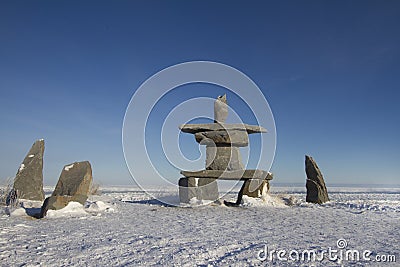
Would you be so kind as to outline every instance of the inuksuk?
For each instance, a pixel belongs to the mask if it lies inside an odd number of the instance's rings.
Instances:
[[[272,178],[272,174],[266,171],[257,169],[244,169],[241,159],[239,148],[248,146],[249,142],[248,134],[261,133],[267,133],[266,129],[260,126],[244,124],[231,124],[225,123],[228,113],[228,107],[226,99],[226,95],[217,97],[214,106],[214,123],[204,124],[184,124],[179,127],[182,132],[194,134],[196,141],[202,145],[206,145],[206,162],[205,170],[195,171],[180,171],[184,178],[179,179],[179,194],[181,203],[189,203],[191,199],[215,201],[219,199],[219,195],[217,183],[217,179],[224,180],[243,180],[244,184],[240,190],[236,203],[224,201],[226,205],[235,206],[241,203],[243,195],[256,196],[260,197],[260,192],[265,192],[269,187],[269,182]]]

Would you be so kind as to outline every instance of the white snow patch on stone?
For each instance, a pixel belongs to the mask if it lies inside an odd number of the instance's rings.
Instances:
[[[27,157],[31,158],[35,156],[36,155],[32,154]]]
[[[23,164],[21,164],[19,170],[20,173],[25,167],[25,165]]]
[[[72,164],[67,166],[63,169],[66,171],[69,171],[72,167],[73,169],[74,164]]]

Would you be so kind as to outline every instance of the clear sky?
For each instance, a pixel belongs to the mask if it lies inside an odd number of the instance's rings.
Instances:
[[[121,140],[122,124],[126,108],[136,89],[153,74],[171,65],[194,60],[206,60],[224,63],[244,72],[259,86],[269,103],[275,118],[277,134],[277,147],[275,160],[272,167],[276,183],[305,183],[304,155],[309,154],[315,158],[325,176],[327,184],[399,184],[400,178],[400,120],[400,1],[321,1],[310,1],[0,1],[0,178],[13,177],[27,152],[35,139],[44,138],[46,142],[44,173],[45,184],[55,184],[64,165],[75,161],[88,160],[93,164],[94,178],[102,184],[133,184],[124,161]],[[190,99],[189,89],[182,96]]]

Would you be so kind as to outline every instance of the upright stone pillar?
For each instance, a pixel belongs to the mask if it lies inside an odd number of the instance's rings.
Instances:
[[[39,201],[44,201],[43,178],[43,159],[45,146],[43,138],[35,142],[24,159],[17,172],[14,182],[13,188],[17,194],[17,198],[23,199]]]
[[[306,183],[307,193],[306,198],[306,202],[316,203],[321,204],[329,201],[328,193],[327,190],[322,173],[316,163],[312,157],[305,155],[305,167],[307,178]]]

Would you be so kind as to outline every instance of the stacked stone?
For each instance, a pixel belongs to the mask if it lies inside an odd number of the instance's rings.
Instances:
[[[249,142],[248,134],[267,132],[263,127],[243,124],[225,124],[228,113],[228,106],[226,100],[226,95],[217,98],[214,105],[214,123],[210,124],[190,124],[180,126],[181,131],[188,133],[194,134],[196,141],[202,145],[206,145],[206,157],[205,170],[195,172],[185,171],[180,172],[186,177],[180,179],[179,183],[180,189],[180,201],[187,204],[191,199],[195,197],[200,200],[209,200],[214,201],[219,198],[218,189],[216,179],[235,180],[246,180],[239,194],[239,199],[244,194],[254,196],[255,192],[260,191],[260,186],[268,185],[268,180],[272,178],[267,171],[255,170],[244,170],[239,148],[248,146]],[[257,186],[251,186],[251,180],[257,180]]]

